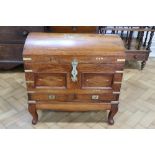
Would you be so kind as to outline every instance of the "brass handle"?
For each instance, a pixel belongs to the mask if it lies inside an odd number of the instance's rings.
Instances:
[[[99,95],[92,95],[92,100],[98,100],[99,99]]]
[[[77,77],[78,73],[77,68],[78,62],[75,58],[71,63],[72,65],[71,78],[73,82],[76,82],[78,80]]]
[[[55,95],[50,95],[48,97],[50,100],[54,100],[55,99]]]

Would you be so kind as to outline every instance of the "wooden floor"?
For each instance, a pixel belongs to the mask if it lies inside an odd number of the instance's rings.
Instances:
[[[39,115],[39,122],[36,126],[31,125],[31,117],[27,110],[27,98],[25,84],[24,73],[19,71],[10,73],[9,72],[5,72],[0,73],[0,128],[155,128],[155,59],[149,59],[146,66],[143,71],[136,69],[125,69],[122,88],[121,92],[119,110],[115,118],[115,123],[113,126],[109,126],[106,122],[107,118],[107,112],[82,112],[84,113],[76,112],[71,113],[67,112],[42,111],[38,111]],[[135,68],[138,66],[135,64]],[[130,67],[130,64],[127,65]]]

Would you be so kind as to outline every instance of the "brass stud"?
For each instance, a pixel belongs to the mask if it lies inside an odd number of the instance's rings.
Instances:
[[[111,104],[118,104],[120,102],[118,101],[111,101]]]
[[[33,58],[29,58],[27,57],[28,58],[25,57],[24,56],[23,61],[31,61],[32,59]]]
[[[123,71],[115,71],[115,73],[123,73]]]
[[[125,59],[117,59],[117,62],[125,62]]]
[[[34,72],[31,70],[25,70],[25,72]]]

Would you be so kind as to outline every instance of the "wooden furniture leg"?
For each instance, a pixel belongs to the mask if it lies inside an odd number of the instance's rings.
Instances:
[[[38,116],[36,108],[36,105],[34,104],[29,104],[28,107],[28,109],[33,118],[32,120],[32,124],[35,125],[36,124],[38,120]]]
[[[146,61],[145,60],[141,62],[141,69],[142,71],[145,66],[146,62]]]
[[[115,124],[114,123],[114,119],[113,118],[117,112],[118,110],[118,104],[113,104],[112,106],[111,104],[111,109],[108,116],[108,123],[111,125]]]

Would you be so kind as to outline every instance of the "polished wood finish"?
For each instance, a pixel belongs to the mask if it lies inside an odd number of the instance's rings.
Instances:
[[[67,33],[63,34],[57,33],[30,33],[26,41],[24,48],[23,57],[25,69],[26,85],[27,83],[29,110],[33,118],[33,123],[34,125],[37,121],[36,109],[44,109],[72,111],[79,111],[102,110],[110,110],[108,119],[109,124],[112,124],[113,118],[117,111],[114,105],[119,103],[119,97],[121,86],[123,71],[125,60],[125,56],[123,42],[119,37],[115,35],[85,34],[75,34]],[[76,60],[77,63],[76,69],[77,73],[76,79],[74,82],[72,73],[73,69],[72,63]]]

